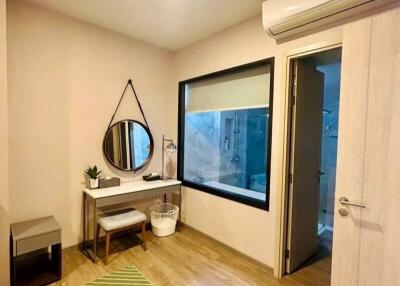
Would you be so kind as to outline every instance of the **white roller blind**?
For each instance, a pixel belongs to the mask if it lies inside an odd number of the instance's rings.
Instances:
[[[240,72],[234,74],[187,84],[186,89],[186,112],[190,113],[195,112],[220,111],[225,110],[244,109],[251,108],[268,107],[269,102],[270,80],[270,66],[266,66]]]

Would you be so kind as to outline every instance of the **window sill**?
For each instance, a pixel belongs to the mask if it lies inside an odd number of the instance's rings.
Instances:
[[[182,186],[189,187],[196,190],[205,192],[209,194],[234,201],[240,203],[253,207],[266,211],[269,211],[269,201],[263,201],[252,198],[237,194],[231,193],[218,189],[208,186],[199,184],[189,181],[182,179],[179,180],[182,182]]]

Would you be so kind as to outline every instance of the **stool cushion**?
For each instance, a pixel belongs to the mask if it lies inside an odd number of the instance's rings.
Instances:
[[[124,212],[114,215],[109,215],[105,217],[100,218],[98,222],[101,227],[106,231],[111,231],[126,227],[140,223],[144,221],[146,221],[147,218],[145,214],[137,210],[129,210],[131,211]]]

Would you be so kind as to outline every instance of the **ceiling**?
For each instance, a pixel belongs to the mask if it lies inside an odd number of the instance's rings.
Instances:
[[[158,46],[173,50],[179,49],[244,20],[261,13],[261,0],[28,0],[36,4],[115,31]]]

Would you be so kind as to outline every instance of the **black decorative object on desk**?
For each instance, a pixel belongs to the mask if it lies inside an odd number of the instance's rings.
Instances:
[[[151,173],[147,175],[145,175],[143,176],[143,180],[148,181],[152,181],[161,180],[161,176],[157,174]]]

